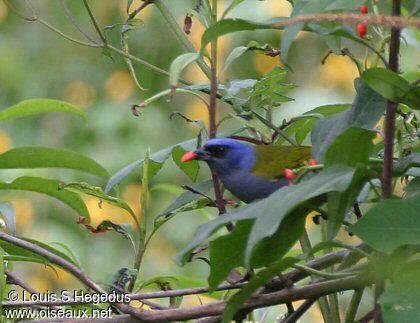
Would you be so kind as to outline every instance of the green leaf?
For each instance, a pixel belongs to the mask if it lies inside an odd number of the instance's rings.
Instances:
[[[250,96],[249,101],[250,105],[259,108],[269,108],[281,106],[280,105],[285,102],[292,101],[294,100],[284,95],[284,93],[291,89],[295,88],[295,85],[284,82],[287,73],[286,70],[279,67],[275,67],[275,68],[266,74],[255,84]]]
[[[24,100],[19,103],[1,111],[0,114],[0,122],[5,121],[10,119],[19,118],[40,114],[52,112],[65,112],[74,114],[86,119],[86,115],[83,111],[68,103],[61,101],[49,99],[30,99],[28,100]]]
[[[230,5],[226,8],[222,15],[222,19],[224,19],[228,13],[232,10],[237,6],[243,2],[245,0],[235,0],[231,1]]]
[[[241,56],[248,51],[261,51],[268,55],[274,56],[278,55],[278,51],[274,50],[271,46],[267,44],[261,45],[258,42],[254,41],[250,41],[247,46],[240,46],[233,49],[226,59],[222,70],[221,71],[222,74],[229,67],[232,62]]]
[[[0,155],[0,169],[12,169],[35,168],[52,168],[52,167],[73,169],[82,171],[103,177],[108,177],[109,175],[105,169],[93,160],[85,156],[66,150],[35,146],[37,147],[21,147],[10,150]]]
[[[385,323],[400,322],[418,322],[420,319],[420,290],[418,287],[420,284],[420,278],[419,274],[420,270],[420,266],[418,262],[407,266],[406,267],[397,278],[393,279],[389,284],[387,284],[384,292],[381,296],[379,301],[381,306],[382,317]]]
[[[254,221],[248,220],[243,221],[238,221],[233,232],[214,240],[210,242],[210,274],[208,280],[210,289],[213,290],[224,280],[233,269],[246,266],[244,260],[245,256],[244,251],[245,251],[249,235]],[[306,208],[298,208],[286,217],[281,223],[279,228],[273,235],[262,240],[257,246],[252,258],[251,263],[253,268],[258,268],[263,266],[267,266],[286,255],[299,239],[303,233],[305,224],[306,216],[310,211]]]
[[[386,253],[390,253],[398,247],[409,244],[420,244],[420,220],[419,216],[420,204],[420,195],[415,195],[406,199],[389,199],[379,202],[366,213],[358,222],[351,226],[350,231],[355,234],[370,246],[379,251]]]
[[[209,287],[211,291],[214,291],[218,286],[228,276],[232,269],[243,266],[244,251],[249,233],[253,223],[253,221],[248,220],[246,221],[239,221],[231,233],[218,238],[210,242],[210,274],[208,278]]]
[[[159,151],[153,154],[149,158],[149,176],[150,178],[159,171],[163,164],[170,156],[174,147],[179,146],[186,150],[192,150],[196,148],[197,144],[197,139],[192,139],[177,144]],[[121,182],[125,178],[133,172],[141,167],[144,159],[140,159],[126,166],[113,175],[108,181],[104,190],[105,193],[109,193],[113,187]]]
[[[8,202],[0,202],[0,215],[3,219],[6,225],[7,230],[9,231],[11,235],[15,236],[16,234],[16,226],[15,211],[12,204]]]
[[[356,169],[355,173],[351,182],[348,188],[343,192],[331,192],[327,194],[328,200],[328,221],[326,222],[327,226],[327,239],[332,240],[337,235],[346,215],[350,209],[356,202],[359,194],[365,185],[368,178],[369,178],[366,167],[365,165],[360,165]]]
[[[373,90],[391,101],[404,103],[414,109],[420,109],[420,86],[411,86],[409,82],[396,73],[388,69],[382,68],[369,68],[361,76],[365,83],[369,85]]]
[[[222,316],[222,323],[227,323],[231,322],[234,316],[244,302],[249,298],[250,298],[255,291],[266,283],[272,278],[280,273],[295,263],[300,259],[297,258],[286,258],[278,260],[265,269],[259,272],[239,291],[234,295],[230,299],[227,304]]]
[[[23,257],[28,258],[32,258],[40,260],[45,264],[50,264],[49,260],[33,252],[0,239],[0,247],[4,249],[9,255]],[[23,237],[17,237],[26,241],[36,245],[51,252],[52,253],[68,261],[78,267],[78,264],[73,261],[73,259],[66,254],[56,249],[45,243],[36,240]]]
[[[59,200],[70,207],[78,213],[79,215],[84,217],[89,220],[90,218],[88,211],[82,199],[76,194],[72,192],[59,190],[60,182],[57,180],[46,179],[38,177],[24,176],[18,178],[11,182],[6,182],[0,181],[0,190],[20,190],[36,192],[48,195],[55,198]]]
[[[313,128],[311,135],[313,158],[319,162],[323,162],[325,153],[335,138],[351,126],[355,126],[367,129],[373,128],[382,116],[384,111],[386,102],[384,98],[375,92],[360,79],[356,79],[355,84],[357,93],[351,108],[346,111],[327,118],[320,119]]]
[[[225,63],[221,72],[222,73],[229,67],[232,62],[241,56],[250,49],[246,46],[240,46],[235,48],[232,51],[227,57],[225,61]]]
[[[283,33],[282,34],[281,38],[280,51],[281,58],[283,62],[287,64],[289,52],[291,45],[299,32],[304,28],[305,24],[303,23],[297,23],[297,24],[286,26]]]
[[[301,145],[311,131],[318,119],[329,116],[337,114],[345,111],[352,106],[348,104],[338,104],[336,105],[327,105],[318,107],[309,111],[298,117],[297,116],[298,120],[293,122],[292,124],[285,129],[286,134],[290,137],[292,137],[294,133],[296,141]],[[276,142],[277,144],[286,142],[284,138],[280,137],[278,141]]]
[[[415,177],[417,178],[412,179],[409,183],[404,189],[407,195],[407,197],[413,196],[414,195],[420,193],[420,179],[419,177]]]
[[[199,209],[211,205],[211,201],[202,195],[201,194],[206,194],[211,190],[213,186],[213,182],[210,180],[193,185],[191,188],[195,191],[200,193],[195,193],[189,190],[186,191],[180,195],[163,211],[156,217],[155,222],[155,226],[159,226],[169,220],[174,215],[179,213]]]
[[[201,52],[205,50],[206,45],[210,43],[212,40],[229,33],[240,31],[245,31],[265,29],[281,29],[272,26],[271,24],[265,24],[252,22],[241,19],[224,19],[219,21],[211,27],[206,29],[202,36],[201,43]]]
[[[177,166],[178,166],[194,183],[196,179],[199,171],[199,163],[197,160],[193,160],[187,163],[181,162],[181,160],[182,156],[187,152],[182,147],[178,146],[177,146],[173,148],[172,153],[172,157]]]
[[[185,53],[175,58],[171,64],[169,72],[169,80],[170,84],[172,87],[176,87],[178,85],[178,81],[181,73],[188,65],[195,61],[200,57],[200,53]]]
[[[329,147],[325,155],[325,159],[324,163],[326,167],[330,167],[331,165],[344,164],[354,168],[359,164],[367,164],[368,161],[373,148],[373,140],[376,136],[376,133],[362,128],[355,127],[351,127],[335,138]]]
[[[292,186],[278,190],[266,199],[266,203],[260,205],[261,210],[257,214],[256,220],[250,234],[245,253],[245,263],[249,265],[255,247],[261,240],[274,234],[277,229],[280,225],[287,214],[306,201],[326,193],[333,192],[343,192],[348,188],[353,178],[354,170],[342,165],[338,165],[324,170],[315,176],[308,180]]]
[[[295,209],[282,220],[276,232],[271,236],[264,238],[261,242],[257,244],[251,258],[251,266],[254,268],[258,268],[263,266],[267,266],[284,256],[290,251],[304,232],[306,217],[310,212],[310,210],[304,206],[300,206]]]
[[[135,221],[138,221],[134,212],[126,202],[118,198],[110,196],[104,193],[100,187],[96,187],[86,183],[72,183],[64,184],[60,185],[61,191],[70,192],[80,194],[84,194],[96,197],[103,201],[120,208],[128,212],[132,216]]]
[[[396,175],[400,175],[398,176],[405,174],[410,168],[415,167],[420,167],[420,153],[414,153],[410,155],[402,158],[394,165],[393,171]]]
[[[203,243],[218,229],[230,222],[234,222],[247,219],[256,219],[251,232],[247,246],[245,263],[249,263],[251,259],[251,254],[255,246],[263,239],[271,236],[276,232],[284,218],[288,214],[305,201],[331,191],[343,191],[347,188],[351,181],[354,173],[353,169],[342,166],[333,166],[323,171],[309,179],[292,186],[285,187],[278,190],[268,197],[259,201],[252,203],[233,211],[220,216],[216,219],[202,225],[197,230],[193,238],[187,247],[178,254],[177,259],[180,264],[185,263],[189,257],[191,251]]]

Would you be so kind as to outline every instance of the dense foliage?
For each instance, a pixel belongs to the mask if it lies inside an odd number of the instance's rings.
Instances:
[[[14,307],[6,297],[14,282],[9,272],[15,262],[31,262],[60,267],[74,275],[89,289],[98,292],[111,292],[115,286],[132,295],[142,295],[146,287],[157,286],[168,302],[145,304],[154,310],[139,310],[124,304],[115,306],[115,314],[131,315],[145,321],[176,320],[221,316],[222,321],[253,319],[253,309],[288,303],[288,312],[278,311],[286,322],[295,321],[316,301],[325,322],[352,322],[362,317],[391,322],[413,322],[420,317],[419,285],[420,209],[420,137],[419,132],[420,86],[418,70],[404,70],[404,63],[399,64],[400,30],[411,31],[403,36],[418,42],[418,3],[393,1],[393,16],[403,15],[394,25],[385,19],[375,19],[376,15],[389,14],[391,4],[374,1],[307,0],[289,1],[293,7],[291,17],[308,17],[295,21],[282,17],[263,22],[228,17],[244,1],[229,1],[222,12],[218,11],[218,1],[196,1],[184,17],[173,16],[164,0],[137,2],[138,7],[128,0],[126,20],[106,27],[99,25],[95,13],[84,0],[79,2],[88,13],[99,40],[81,41],[61,32],[44,20],[30,7],[8,4],[21,18],[38,22],[77,45],[102,49],[103,55],[112,58],[122,56],[139,91],[144,91],[142,78],[136,69],[136,63],[168,77],[167,86],[131,107],[131,112],[140,117],[138,126],[142,128],[142,115],[159,100],[173,100],[180,95],[194,95],[208,110],[208,120],[193,120],[176,109],[171,112],[171,119],[178,117],[194,127],[195,137],[155,152],[148,152],[112,175],[96,161],[76,151],[37,146],[26,146],[10,149],[0,155],[0,169],[64,168],[81,172],[108,180],[102,188],[91,177],[65,182],[35,172],[6,181],[0,178],[0,191],[18,190],[42,193],[67,205],[79,215],[80,230],[101,234],[112,230],[123,235],[132,248],[124,255],[133,259],[132,267],[118,271],[106,286],[101,287],[88,278],[81,278],[82,267],[68,246],[57,248],[39,241],[16,235],[14,208],[6,201],[0,202],[0,213],[4,221],[4,230],[0,234],[1,279],[0,286],[4,307]],[[248,204],[232,203],[215,177],[202,179],[199,162],[181,163],[181,156],[214,136],[229,136],[258,145],[312,145],[312,156],[317,162],[293,170],[293,182],[264,199]],[[360,73],[354,81],[355,94],[352,102],[315,106],[303,114],[279,120],[276,112],[293,99],[292,90],[305,84],[292,84],[288,76],[295,71],[289,54],[294,41],[304,31],[321,37],[328,47],[328,55],[343,55],[349,57]],[[208,289],[170,294],[174,277],[155,277],[146,280],[142,273],[149,244],[162,227],[177,231],[170,221],[175,217],[190,210],[200,210],[211,219],[199,226],[175,259],[180,266],[203,260],[209,265]],[[139,58],[129,48],[131,33],[142,26],[139,16],[149,6],[158,11],[185,52],[173,58],[168,72],[148,62],[148,57]],[[74,122],[91,122],[84,111],[69,103],[50,99],[27,99],[0,111],[0,122],[8,123],[17,118],[32,118],[38,114],[61,113]],[[181,192],[163,211],[155,214],[152,180],[159,181],[159,171],[170,158],[187,177]],[[278,60],[278,65],[260,77],[254,75],[228,79],[221,76],[247,52],[256,52]],[[91,224],[84,196],[90,196],[121,209],[132,217],[132,223],[119,224],[107,219],[96,225]],[[118,185],[140,169],[141,175],[140,211],[134,209],[118,193]],[[252,40],[235,48],[222,59],[218,59],[218,39],[225,35],[241,31],[251,31]],[[192,311],[183,303],[182,295],[208,293],[220,301],[213,310],[205,304]],[[183,70],[195,63],[207,77],[208,82],[193,84],[183,78]],[[282,30],[277,46],[265,43],[257,30]],[[188,35],[199,23],[205,28],[198,51],[190,42]],[[314,221],[319,234],[309,237],[306,227]],[[368,312],[357,312],[362,298],[370,302]],[[350,40],[361,46],[355,54],[345,47]],[[353,291],[349,302],[340,300],[342,291]],[[173,122],[160,120],[158,127],[173,127]],[[302,306],[293,310],[292,301],[305,300]],[[159,42],[159,32],[149,38]],[[218,289],[236,291],[221,294]],[[121,44],[112,45],[117,36]],[[366,290],[374,288],[374,296]]]

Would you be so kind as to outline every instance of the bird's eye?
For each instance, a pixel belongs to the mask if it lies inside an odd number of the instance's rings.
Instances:
[[[207,147],[206,149],[209,154],[213,157],[217,158],[221,158],[225,155],[227,151],[226,147],[218,146],[216,147]]]

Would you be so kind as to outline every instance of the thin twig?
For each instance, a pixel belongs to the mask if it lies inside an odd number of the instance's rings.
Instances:
[[[61,4],[63,8],[65,13],[72,23],[86,39],[93,43],[98,43],[93,39],[89,36],[89,35],[84,29],[78,21],[74,16],[68,6],[66,0],[61,0]]]
[[[291,313],[288,315],[282,320],[278,321],[278,323],[295,323],[316,301],[317,300],[316,298],[312,298],[307,300],[297,309],[292,313]]]
[[[84,5],[95,28],[98,34],[104,45],[108,44],[107,43],[107,40],[101,30],[90,8],[87,2],[87,0],[83,0]]]

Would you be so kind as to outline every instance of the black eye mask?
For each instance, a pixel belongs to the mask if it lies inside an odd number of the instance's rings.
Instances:
[[[205,147],[205,151],[212,157],[217,158],[223,158],[226,154],[228,150],[226,147],[220,146],[213,146],[209,147]]]

